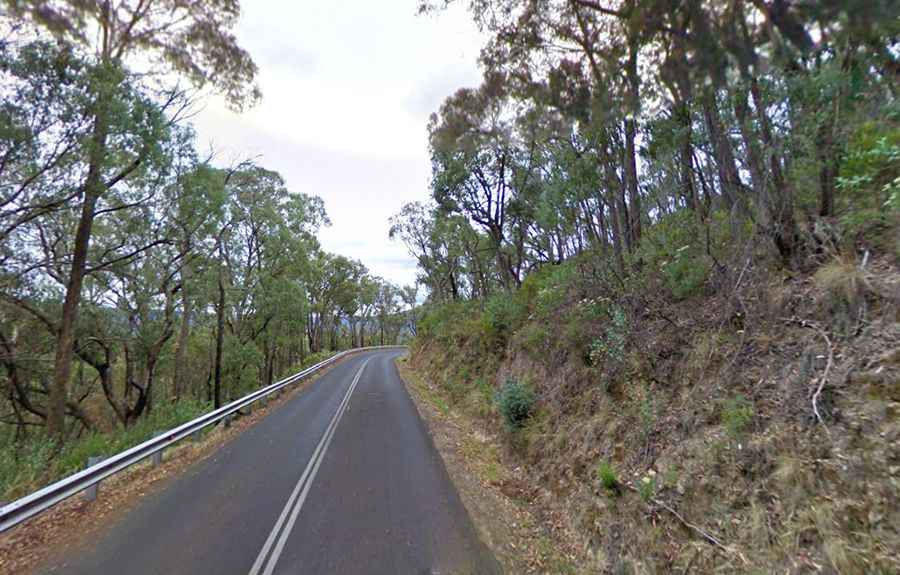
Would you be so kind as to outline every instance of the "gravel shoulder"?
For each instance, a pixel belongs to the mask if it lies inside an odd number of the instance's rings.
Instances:
[[[397,359],[398,370],[423,420],[427,425],[452,481],[481,538],[501,563],[507,574],[581,573],[575,545],[552,517],[544,515],[528,504],[531,498],[522,469],[507,467],[502,456],[503,448],[500,438],[494,437],[475,421],[452,409],[437,387],[409,366],[408,356]]]

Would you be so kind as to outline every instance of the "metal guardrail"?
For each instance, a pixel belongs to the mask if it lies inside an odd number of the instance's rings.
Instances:
[[[0,533],[5,531],[100,482],[104,479],[151,456],[209,426],[217,423],[255,402],[295,383],[353,353],[372,350],[401,348],[406,346],[377,346],[346,350],[300,372],[251,393],[228,404],[168,431],[162,433],[147,441],[108,458],[0,508]]]

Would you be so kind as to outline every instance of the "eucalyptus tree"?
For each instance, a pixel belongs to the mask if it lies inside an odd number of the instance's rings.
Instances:
[[[307,319],[307,335],[310,350],[315,353],[323,350],[328,343],[333,349],[337,344],[337,332],[341,320],[342,304],[349,310],[353,305],[348,301],[353,297],[354,286],[364,275],[359,263],[345,257],[317,250],[311,259],[310,273],[307,277],[307,282],[310,304]]]
[[[439,113],[432,116],[429,127],[432,162],[432,192],[437,205],[446,212],[462,214],[480,226],[492,241],[494,254],[504,287],[511,288],[519,283],[521,268],[520,246],[510,234],[516,195],[527,186],[532,173],[534,142],[527,138],[528,134],[516,130],[514,123],[515,113],[514,104],[505,91],[503,77],[490,75],[478,90],[462,89],[444,102]],[[525,135],[525,141],[516,137]]]
[[[476,231],[465,216],[450,214],[434,205],[424,205],[418,201],[404,205],[399,213],[394,215],[391,220],[390,238],[402,240],[410,254],[416,259],[421,274],[418,281],[427,287],[430,299],[438,301],[455,300],[489,294],[495,285],[501,284],[494,276],[496,247],[492,240]]]
[[[380,278],[377,278],[378,289],[376,293],[375,304],[380,336],[380,345],[384,345],[397,336],[391,337],[390,333],[391,329],[390,322],[395,319],[400,309],[400,304],[399,300],[400,294],[399,289],[391,283]]]
[[[403,305],[407,307],[406,314],[407,317],[405,326],[411,336],[415,337],[417,333],[419,302],[418,298],[419,290],[419,285],[416,283],[408,286],[403,286],[400,290],[399,294],[402,301]]]
[[[319,246],[314,234],[327,220],[321,199],[289,191],[279,174],[256,166],[242,166],[228,174],[224,179],[227,199],[223,225],[216,240],[217,274],[215,388],[215,401],[221,403],[223,354],[227,334],[229,372],[237,383],[232,391],[273,378],[275,357],[280,343],[273,327],[305,316],[305,281]]]
[[[900,7],[896,2],[855,0],[802,3],[773,0],[687,0],[679,3],[660,0],[466,0],[475,21],[490,36],[480,58],[487,71],[485,85],[502,76],[507,91],[520,103],[529,100],[555,109],[574,120],[577,132],[587,134],[596,153],[612,229],[630,251],[640,248],[641,227],[674,206],[687,205],[702,222],[709,210],[721,207],[754,220],[756,230],[770,240],[787,266],[797,265],[804,249],[797,205],[815,191],[818,217],[836,216],[836,190],[849,123],[864,98],[883,100],[877,93],[895,95],[899,66],[895,47]],[[424,11],[450,2],[420,2]],[[657,206],[643,206],[644,199],[654,200]]]
[[[173,369],[172,386],[173,398],[178,399],[186,392],[191,371],[188,367],[188,349],[192,326],[206,301],[203,288],[204,275],[209,268],[214,254],[216,233],[223,224],[226,203],[225,186],[225,173],[213,167],[207,162],[201,162],[195,155],[176,172],[175,182],[167,189],[167,217],[172,220],[174,228],[174,240],[182,257],[179,273],[178,291],[180,295],[181,306]]]
[[[112,100],[106,119],[106,170],[113,175],[108,192],[91,207],[91,225],[100,231],[101,240],[90,244],[79,243],[83,236],[72,233],[84,214],[76,201],[84,196],[83,184],[92,172],[89,160],[94,148],[91,138],[95,83],[101,80],[99,70],[69,46],[32,42],[8,47],[6,72],[8,92],[3,94],[9,129],[2,134],[2,148],[7,153],[3,171],[4,206],[2,248],[6,273],[0,291],[4,300],[32,314],[55,340],[54,352],[58,360],[61,337],[71,342],[70,357],[79,335],[72,312],[72,266],[78,261],[79,284],[99,278],[167,241],[166,233],[132,234],[137,209],[149,206],[165,182],[171,161],[172,129],[166,107],[177,106],[181,96],[175,91],[166,102],[126,81],[109,88]],[[41,389],[50,396],[47,405],[35,410],[54,433],[59,433],[54,421],[66,412],[73,413],[71,398],[50,382]],[[61,310],[56,304],[63,299]]]
[[[124,157],[109,150],[114,141],[113,124],[120,113],[121,87],[129,84],[156,82],[165,75],[175,73],[198,87],[209,85],[223,93],[231,104],[237,107],[254,100],[259,93],[253,85],[256,68],[248,54],[238,46],[231,30],[239,14],[239,3],[235,0],[221,0],[216,2],[172,0],[77,1],[73,0],[3,0],[4,18],[28,23],[40,35],[51,34],[86,59],[92,70],[87,118],[90,125],[90,136],[83,176],[77,186],[80,207],[57,339],[53,384],[50,389],[47,423],[49,431],[61,440],[65,431],[65,408],[71,371],[76,321],[87,264],[89,246],[98,205],[109,191],[136,171],[147,158],[149,147],[139,147]]]

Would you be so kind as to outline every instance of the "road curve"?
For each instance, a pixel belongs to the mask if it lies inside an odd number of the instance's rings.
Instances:
[[[95,541],[42,570],[46,573],[85,574],[184,574],[249,575],[301,574],[499,574],[500,567],[479,539],[393,363],[402,352],[382,350],[358,354],[344,360],[298,396],[281,405],[208,458],[192,466],[107,527]]]

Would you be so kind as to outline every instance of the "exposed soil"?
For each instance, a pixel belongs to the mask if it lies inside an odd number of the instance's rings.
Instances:
[[[779,275],[763,266],[746,268],[739,281],[683,301],[669,301],[653,293],[638,294],[625,352],[620,359],[592,366],[562,340],[566,319],[584,295],[575,296],[569,309],[559,310],[559,324],[530,323],[512,336],[503,351],[485,351],[474,335],[451,343],[421,339],[412,349],[410,364],[442,403],[442,418],[456,423],[465,414],[476,422],[464,425],[460,445],[481,434],[515,473],[509,479],[525,509],[572,544],[566,554],[579,569],[592,573],[746,573],[827,574],[900,573],[900,276],[896,259],[886,256],[868,261],[826,264],[814,272]],[[504,432],[490,394],[509,379],[527,382],[538,394],[538,413],[517,435]],[[600,471],[607,464],[616,487],[604,488]],[[550,566],[545,572],[567,572]]]
[[[478,421],[457,410],[448,410],[441,389],[411,369],[407,357],[397,360],[398,369],[423,419],[426,423],[447,470],[481,538],[502,564],[507,574],[583,573],[576,565],[584,563],[569,533],[565,532],[562,520],[551,515],[538,516],[535,509],[527,503],[532,493],[522,487],[526,484],[523,468],[509,467],[502,456],[502,445],[499,438],[486,430]]]

